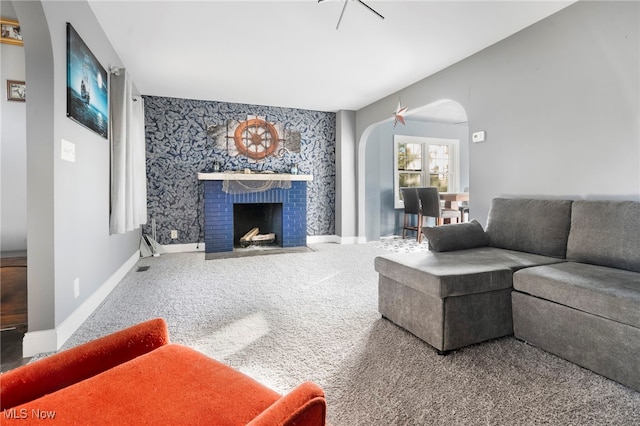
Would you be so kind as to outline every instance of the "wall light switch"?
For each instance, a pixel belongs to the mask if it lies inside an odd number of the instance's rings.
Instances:
[[[79,297],[80,293],[80,289],[79,278],[76,278],[74,281],[74,296],[75,298]]]
[[[486,132],[484,131],[477,131],[479,132],[474,132],[472,135],[472,142],[476,143],[480,142],[484,142],[486,137]]]
[[[67,161],[71,162],[75,162],[75,144],[64,139],[61,139],[61,159]]]

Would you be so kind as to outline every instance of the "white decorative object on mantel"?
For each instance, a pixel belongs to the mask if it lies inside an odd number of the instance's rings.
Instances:
[[[241,180],[264,181],[313,181],[313,176],[311,175],[272,173],[257,173],[259,172],[245,173],[241,172],[237,173],[198,173],[198,180]]]

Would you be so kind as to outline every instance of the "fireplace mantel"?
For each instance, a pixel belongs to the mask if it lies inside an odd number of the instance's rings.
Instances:
[[[216,173],[198,173],[198,180],[239,180],[262,181],[313,181],[313,175],[288,174],[278,173],[266,173],[254,172],[250,173],[236,172],[220,172]]]

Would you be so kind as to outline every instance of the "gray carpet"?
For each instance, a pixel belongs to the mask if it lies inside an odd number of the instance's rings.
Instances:
[[[141,259],[97,310],[65,344],[67,348],[153,317],[162,317],[167,320],[173,341],[193,347],[244,372],[277,391],[285,393],[304,380],[313,380],[326,390],[328,404],[328,419],[331,425],[519,425],[542,424],[573,425],[640,425],[640,394],[605,378],[510,337],[471,346],[442,357],[418,339],[380,317],[377,311],[377,275],[373,269],[373,258],[386,251],[377,244],[354,245],[314,244],[310,252],[205,261],[203,253],[165,254],[159,257]],[[151,266],[146,272],[135,272],[139,266]]]

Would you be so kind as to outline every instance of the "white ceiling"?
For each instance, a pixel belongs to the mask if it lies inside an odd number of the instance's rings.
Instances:
[[[141,93],[150,95],[297,108],[325,111],[357,110],[453,64],[568,6],[572,1],[365,1],[385,17],[383,21],[355,0],[349,0],[339,30],[336,26],[345,0],[329,0],[319,3],[315,0],[261,1],[118,1],[88,0],[97,18]],[[440,121],[457,121],[441,109],[456,111],[445,104],[439,111],[434,111]]]

